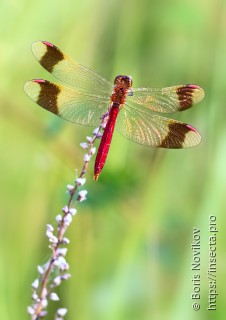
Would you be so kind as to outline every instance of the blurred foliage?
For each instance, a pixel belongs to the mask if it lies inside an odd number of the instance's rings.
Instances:
[[[152,319],[220,319],[224,316],[226,279],[225,275],[226,177],[225,161],[226,157],[226,61],[226,2],[222,0],[192,0],[188,2],[176,0],[155,0],[125,1],[113,0],[53,1],[1,0],[0,5],[0,88],[1,190],[0,213],[0,319],[28,319],[26,308],[30,301],[31,283],[36,276],[36,265],[45,261],[49,254],[45,237],[45,224],[53,221],[66,202],[65,185],[74,181],[74,170],[82,167],[83,151],[79,146],[92,129],[70,124],[56,118],[32,103],[23,92],[23,83],[32,78],[46,78],[51,80],[52,76],[42,69],[33,57],[30,50],[31,42],[48,39],[81,63],[95,70],[111,80],[118,74],[129,74],[133,76],[135,86],[161,87],[187,83],[194,83],[204,87],[206,94],[204,101],[194,108],[174,117],[194,125],[201,132],[203,139],[199,146],[189,150],[157,150],[140,146],[128,141],[115,133],[107,163],[98,182],[92,181],[93,159],[87,177],[88,201],[79,206],[77,215],[69,231],[71,242],[68,256],[73,277],[60,288],[61,304],[69,309],[67,319],[147,320]],[[210,215],[216,215],[219,233],[217,239],[217,311],[207,311],[208,299],[208,281],[206,273],[208,266],[208,221]],[[192,253],[191,247],[193,226],[201,229],[201,309],[198,313],[192,310],[192,273],[191,269]],[[54,319],[50,312],[48,319]]]

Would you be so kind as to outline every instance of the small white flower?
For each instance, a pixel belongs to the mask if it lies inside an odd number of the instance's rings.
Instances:
[[[93,134],[94,135],[98,135],[99,133],[99,127],[98,127],[94,129]]]
[[[43,265],[43,269],[45,270],[49,267],[50,263],[50,260],[49,260]]]
[[[42,275],[44,272],[45,271],[43,267],[39,265],[37,267],[38,273]]]
[[[86,137],[86,138],[88,142],[92,142],[93,140],[93,138],[89,136]]]
[[[71,276],[72,275],[68,273],[61,276],[62,281],[63,280],[68,280]]]
[[[61,276],[58,276],[54,278],[53,283],[56,285],[54,286],[58,286],[61,282]]]
[[[27,307],[27,311],[30,315],[34,315],[35,314],[35,310],[30,306]]]
[[[80,186],[81,186],[85,184],[86,180],[86,178],[78,178],[74,181]]]
[[[70,191],[74,190],[74,186],[69,184],[67,186],[67,190]]]
[[[53,235],[52,231],[47,230],[46,233],[47,238],[49,238],[49,239],[53,237]]]
[[[66,264],[66,261],[64,257],[60,256],[54,261],[54,265],[58,267],[59,267],[64,264]]]
[[[72,221],[72,215],[71,214],[67,214],[64,218],[64,222],[66,226],[69,226]]]
[[[64,271],[69,269],[69,265],[64,258],[65,257],[59,256],[57,260],[54,261],[54,265],[60,269],[60,270]]]
[[[65,308],[61,308],[57,310],[57,315],[64,317],[66,315],[67,311],[67,309]]]
[[[43,308],[46,308],[48,304],[48,300],[46,299],[42,299],[41,304]]]
[[[85,154],[84,156],[84,160],[85,162],[89,162],[91,157],[90,156],[89,154]]]
[[[32,298],[34,301],[38,301],[39,299],[38,295],[35,293],[32,294]]]
[[[85,199],[86,201],[86,196],[88,192],[87,190],[82,190],[78,192],[78,195],[77,200],[80,202],[84,201]]]
[[[64,206],[62,209],[62,212],[67,213],[68,213],[68,206]]]
[[[47,231],[53,232],[54,230],[53,226],[50,224],[48,224],[46,225]]]
[[[66,256],[68,249],[66,248],[58,248],[56,252],[56,255],[58,256],[62,255],[60,256]]]
[[[89,145],[87,144],[89,143],[83,142],[81,143],[80,144],[80,145],[83,149],[87,149]]]
[[[44,310],[40,312],[40,318],[43,318],[49,313],[45,310]]]
[[[65,236],[62,240],[63,243],[65,244],[69,244],[70,242],[71,241],[67,238]]]
[[[33,289],[37,289],[39,286],[39,280],[37,279],[35,279],[32,284],[32,287]]]
[[[43,297],[46,297],[48,293],[48,292],[46,288],[44,288],[43,291]]]
[[[96,138],[101,138],[103,134],[104,133],[99,132],[98,134],[97,132]]]
[[[55,301],[59,301],[59,298],[57,294],[53,292],[49,294],[51,295],[49,296],[50,300]]]
[[[105,122],[104,121],[101,125],[102,128],[104,129],[105,128],[107,123]]]
[[[62,264],[60,268],[62,271],[66,271],[69,270],[69,264],[67,263],[63,264]]]
[[[93,149],[92,147],[90,151],[91,155],[94,155],[96,151],[96,148],[94,146]]]
[[[62,221],[62,217],[59,213],[56,217],[56,220],[58,223]]]
[[[58,238],[57,237],[53,235],[53,236],[49,238],[49,241],[52,243],[57,244],[58,242]]]
[[[69,211],[72,216],[73,216],[77,213],[77,209],[73,208],[69,208],[71,209]]]

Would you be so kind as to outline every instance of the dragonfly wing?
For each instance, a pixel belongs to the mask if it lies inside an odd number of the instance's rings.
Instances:
[[[204,91],[201,87],[190,84],[186,85],[181,85],[164,88],[160,89],[154,88],[133,88],[133,96],[128,96],[127,101],[131,101],[147,108],[154,111],[164,113],[171,113],[185,110],[191,107],[203,99],[204,95]]]
[[[87,91],[96,93],[109,96],[111,95],[113,88],[112,84],[100,75],[97,73],[78,63],[72,59],[64,53],[58,48],[52,44],[46,41],[38,41],[33,43],[32,47],[32,51],[35,57],[38,61],[45,69],[51,73],[57,78],[64,82],[76,87],[82,88]]]
[[[116,127],[121,134],[127,138],[137,143],[152,147],[169,148],[175,149],[182,148],[187,148],[192,147],[200,143],[201,137],[197,130],[188,124],[171,119],[166,118],[146,112],[141,111],[132,107],[126,103],[120,111],[118,118]]]
[[[29,81],[25,84],[24,89],[28,96],[35,102],[45,109],[69,121],[84,125],[96,126],[100,125],[102,115],[106,112],[109,106],[110,100],[104,97],[86,93],[81,92],[70,88],[55,84],[51,82],[44,80],[37,80],[39,79]]]

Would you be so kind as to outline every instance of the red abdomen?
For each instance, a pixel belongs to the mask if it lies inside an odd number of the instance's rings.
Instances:
[[[97,180],[99,175],[102,170],[106,160],[111,142],[116,120],[119,110],[119,104],[114,102],[110,110],[109,117],[107,124],[104,130],[104,131],[98,150],[95,162],[94,171],[94,180]]]

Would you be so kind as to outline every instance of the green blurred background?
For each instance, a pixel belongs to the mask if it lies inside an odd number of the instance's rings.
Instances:
[[[55,117],[37,106],[23,93],[23,83],[32,78],[54,79],[36,61],[31,52],[31,43],[37,40],[46,40],[52,42],[78,61],[112,80],[118,74],[130,74],[133,78],[135,86],[160,87],[190,83],[194,83],[203,87],[206,93],[204,101],[192,109],[174,116],[179,119],[197,127],[203,138],[200,146],[186,150],[157,150],[140,146],[125,139],[116,132],[113,141],[107,163],[97,183],[92,180],[94,159],[92,159],[87,177],[88,200],[78,206],[78,212],[67,234],[71,240],[68,257],[72,278],[58,290],[61,300],[59,305],[69,309],[66,319],[90,320],[209,319],[222,319],[225,314],[226,274],[225,234],[226,218],[226,61],[226,2],[222,0],[193,0],[189,1],[169,0],[149,0],[131,1],[107,0],[59,1],[0,0],[0,144],[1,191],[0,212],[0,316],[3,320],[28,319],[26,308],[30,303],[31,283],[36,276],[36,266],[45,262],[49,253],[45,236],[45,225],[54,221],[67,199],[65,192],[66,185],[73,182],[76,169],[81,170],[84,151],[78,146],[93,129],[68,123]],[[208,224],[210,215],[215,215],[218,229],[217,246],[217,311],[207,311],[208,301],[208,243],[209,239]],[[192,308],[192,252],[191,247],[193,226],[201,229],[201,309],[196,313]],[[48,319],[52,319],[56,303],[51,303]]]

